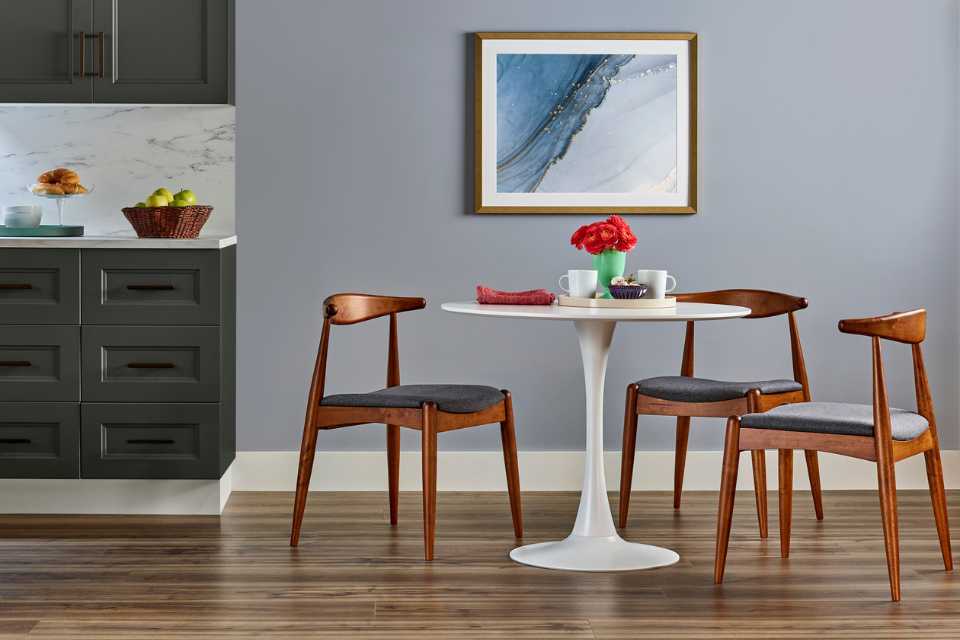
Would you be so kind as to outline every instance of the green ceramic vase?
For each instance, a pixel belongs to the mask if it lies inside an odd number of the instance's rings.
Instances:
[[[609,292],[608,286],[614,277],[623,276],[625,265],[626,253],[614,250],[606,250],[593,256],[593,267],[598,273],[598,290],[600,297],[608,299],[612,297]]]

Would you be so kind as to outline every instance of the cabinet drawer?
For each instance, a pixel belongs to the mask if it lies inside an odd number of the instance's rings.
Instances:
[[[40,326],[35,327],[15,326],[0,326],[0,401],[78,401],[80,389],[79,382],[79,355],[80,327]]]
[[[215,327],[113,327],[83,326],[82,331],[82,381],[84,402],[216,402],[219,398],[219,329]]]
[[[219,406],[214,404],[83,404],[82,409],[81,445],[82,477],[90,478],[219,478],[218,460],[219,454]]]
[[[79,478],[80,424],[79,404],[40,403],[0,403],[0,478]]]
[[[216,325],[219,320],[219,257],[216,251],[194,250],[85,250],[81,255],[82,324],[119,325],[139,324],[154,325]]]
[[[31,249],[2,249],[0,253],[0,324],[79,324],[79,258],[77,250]]]

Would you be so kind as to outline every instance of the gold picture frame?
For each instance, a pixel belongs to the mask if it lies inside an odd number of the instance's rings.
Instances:
[[[691,32],[477,32],[474,39],[474,211],[484,214],[695,214],[697,210],[697,35]],[[683,150],[677,142],[675,165],[683,180],[677,180],[676,197],[670,197],[671,202],[641,203],[640,196],[627,192],[620,194],[598,194],[597,201],[606,200],[605,196],[638,197],[638,203],[603,202],[591,205],[589,194],[544,194],[550,197],[536,198],[541,194],[513,192],[505,194],[498,192],[496,179],[499,172],[496,155],[496,139],[487,140],[484,123],[496,118],[496,113],[491,114],[489,91],[493,88],[495,105],[497,85],[496,74],[496,54],[484,50],[490,42],[494,46],[523,47],[506,41],[530,41],[532,50],[540,53],[542,46],[560,42],[560,49],[572,44],[573,50],[594,47],[592,43],[582,44],[571,41],[600,41],[615,43],[622,48],[625,41],[640,41],[657,42],[650,47],[667,46],[666,41],[676,43],[676,50],[686,52],[683,58],[686,78],[681,77],[681,64],[676,64],[677,114],[686,114],[686,124],[676,120],[678,139],[685,132]],[[485,65],[485,54],[488,66],[492,56],[494,68],[493,87],[488,87],[491,77]],[[503,199],[524,200],[523,204],[503,203]],[[557,203],[565,197],[577,199],[576,203]],[[553,158],[547,168],[562,158],[562,154]],[[685,165],[680,161],[686,151]]]

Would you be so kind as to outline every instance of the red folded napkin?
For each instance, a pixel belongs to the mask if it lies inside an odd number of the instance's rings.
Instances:
[[[476,289],[477,295],[477,303],[484,304],[523,305],[549,305],[553,303],[556,295],[544,289],[511,292],[505,291],[501,291],[480,285],[477,285]]]

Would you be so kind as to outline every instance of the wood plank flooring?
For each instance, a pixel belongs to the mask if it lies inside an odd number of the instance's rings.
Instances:
[[[759,540],[752,494],[738,493],[726,578],[722,588],[711,584],[717,494],[685,493],[682,511],[674,512],[669,493],[635,493],[626,538],[671,547],[682,555],[679,565],[654,571],[596,574],[558,572],[515,565],[506,556],[514,543],[506,494],[440,493],[435,562],[423,563],[419,493],[401,495],[399,528],[389,528],[386,495],[375,493],[310,494],[300,549],[288,548],[292,493],[234,493],[223,517],[90,517],[0,516],[0,639],[239,638],[810,638],[960,638],[960,572],[946,574],[942,569],[930,500],[926,492],[901,492],[899,501],[902,544],[903,602],[890,603],[877,496],[874,492],[826,492],[826,521],[816,523],[809,493],[795,493],[791,559],[780,560],[775,493],[770,494],[770,539]],[[525,494],[526,542],[556,539],[567,535],[577,511],[576,493]],[[960,531],[960,492],[948,495],[954,532]]]

